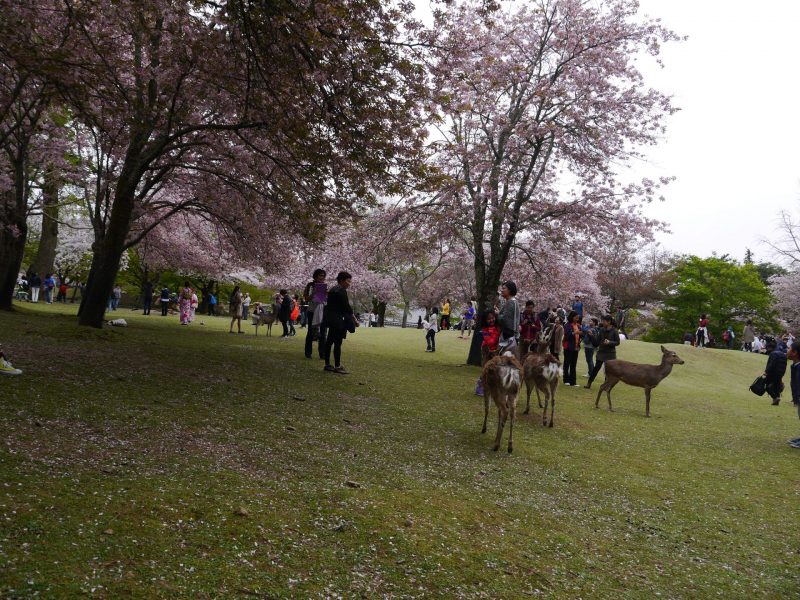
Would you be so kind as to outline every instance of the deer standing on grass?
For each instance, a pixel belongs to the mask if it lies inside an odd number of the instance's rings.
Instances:
[[[600,397],[604,390],[607,394],[609,411],[613,412],[610,391],[620,381],[629,385],[644,388],[646,404],[646,417],[650,417],[650,408],[651,390],[656,387],[659,383],[671,373],[674,364],[684,364],[684,360],[680,359],[676,353],[661,346],[662,354],[661,364],[655,365],[644,365],[621,360],[609,360],[605,362],[605,380],[598,392],[595,407],[598,408]]]
[[[534,350],[528,353],[523,362],[523,378],[526,384],[527,400],[525,414],[529,414],[531,391],[535,388],[539,407],[543,409],[542,421],[545,426],[553,427],[554,420],[555,392],[562,373],[561,365],[558,359],[550,353],[548,349],[554,333],[554,328],[550,327],[540,334]],[[541,401],[540,391],[545,397],[544,408]],[[550,407],[550,420],[547,419],[547,413],[548,403]]]
[[[261,312],[259,313],[254,313],[251,315],[252,323],[256,328],[255,336],[259,335],[258,334],[258,330],[259,326],[264,325],[267,327],[268,335],[271,336],[271,332],[272,326],[276,320],[275,314],[271,312]]]
[[[551,326],[540,333],[536,343],[531,345],[531,350],[525,357],[522,367],[522,377],[525,381],[528,396],[524,414],[528,415],[531,411],[531,391],[536,389],[536,399],[539,404],[539,409],[544,407],[545,411],[542,415],[542,425],[549,425],[546,419],[547,411],[547,405],[550,404],[550,427],[553,427],[553,413],[555,409],[556,389],[562,372],[560,363],[556,357],[551,354],[548,348],[553,337],[554,328]],[[545,402],[543,407],[540,391],[544,394]]]
[[[513,453],[513,427],[515,420],[517,399],[521,382],[521,365],[510,351],[487,361],[483,371],[485,414],[482,433],[486,433],[490,398],[493,399],[498,409],[498,425],[494,447],[494,452],[499,449],[502,434],[506,420],[510,420],[510,426],[508,444],[508,452]]]

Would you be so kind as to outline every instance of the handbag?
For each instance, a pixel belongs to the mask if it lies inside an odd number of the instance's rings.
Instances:
[[[763,396],[766,391],[766,378],[763,376],[758,376],[754,381],[749,388],[751,392],[759,396]]]

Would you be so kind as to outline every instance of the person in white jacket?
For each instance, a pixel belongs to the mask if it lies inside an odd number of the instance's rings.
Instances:
[[[439,329],[438,316],[438,309],[434,307],[431,313],[431,317],[429,322],[424,322],[424,328],[426,331],[427,352],[435,352],[435,337],[436,333]]]

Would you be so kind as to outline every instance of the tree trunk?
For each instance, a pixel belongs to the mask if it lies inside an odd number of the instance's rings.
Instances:
[[[31,264],[31,270],[36,273],[43,279],[49,274],[53,273],[57,246],[59,210],[59,186],[56,177],[49,169],[45,174],[42,198],[43,206],[42,223],[39,247],[36,256]]]
[[[406,329],[409,314],[410,312],[410,303],[411,302],[408,301],[404,302],[404,304],[402,323],[401,327]]]
[[[378,327],[384,327],[385,323],[385,314],[387,303],[377,301],[377,299],[373,299],[373,312],[377,315],[378,321]]]
[[[24,218],[15,225],[18,231],[13,232],[6,226],[0,225],[0,310],[11,310],[19,272],[22,263],[27,234],[27,226]]]
[[[24,174],[22,162],[20,161],[14,164],[15,174],[15,184],[13,190],[7,190],[0,199],[0,215],[2,219],[0,223],[0,310],[13,310],[13,300],[19,272],[23,258],[28,229],[26,215],[26,194],[24,184]]]
[[[130,226],[134,203],[135,185],[130,176],[130,169],[127,174],[124,169],[117,186],[108,227],[104,237],[94,243],[92,263],[86,286],[85,295],[82,299],[79,311],[79,324],[99,328],[103,323],[108,301],[115,283]]]

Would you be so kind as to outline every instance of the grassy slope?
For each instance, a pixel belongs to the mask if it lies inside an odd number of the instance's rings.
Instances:
[[[673,346],[686,361],[654,393],[651,420],[644,417],[643,391],[619,385],[614,392],[616,413],[593,409],[595,391],[559,387],[555,429],[541,428],[539,414],[517,419],[514,455],[490,451],[496,413],[491,413],[488,435],[480,435],[483,402],[471,394],[478,369],[462,366],[467,344],[451,332],[439,333],[437,354],[425,354],[423,333],[413,330],[360,330],[345,342],[343,361],[354,373],[345,377],[321,372],[321,361],[303,359],[300,340],[227,335],[227,320],[205,318],[206,326],[179,327],[176,319],[119,311],[131,327],[98,331],[77,328],[69,307],[23,307],[17,315],[0,314],[0,339],[25,375],[0,379],[0,432],[0,596],[72,597],[86,591],[102,597],[207,597],[257,595],[288,597],[522,597],[653,597],[792,597],[800,590],[799,453],[784,442],[800,434],[800,424],[789,401],[776,408],[746,391],[766,359],[741,353]],[[629,341],[620,350],[620,358],[656,362],[659,346]]]

